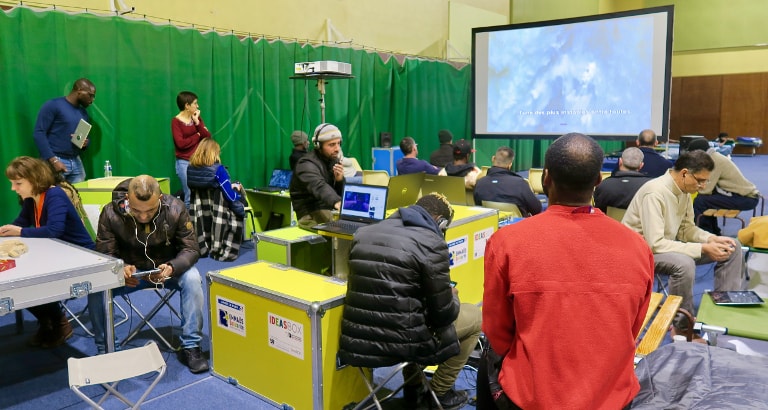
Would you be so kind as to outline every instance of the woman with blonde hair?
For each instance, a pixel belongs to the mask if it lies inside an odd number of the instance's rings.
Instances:
[[[195,224],[201,256],[209,255],[213,258],[219,260],[236,260],[239,250],[239,246],[242,241],[245,200],[242,195],[242,186],[238,183],[232,183],[228,172],[225,166],[221,164],[220,154],[221,150],[220,146],[214,139],[204,139],[200,143],[190,159],[190,163],[187,172],[187,182],[191,192],[190,212]]]
[[[55,184],[55,177],[49,165],[42,160],[26,156],[21,156],[11,160],[4,173],[11,183],[11,189],[18,194],[22,201],[22,208],[17,218],[11,224],[0,226],[0,236],[7,237],[55,238],[93,250],[95,245],[74,205],[63,189]],[[74,333],[58,301],[27,308],[38,319],[39,328],[36,334],[28,341],[29,345],[50,348],[63,344]]]

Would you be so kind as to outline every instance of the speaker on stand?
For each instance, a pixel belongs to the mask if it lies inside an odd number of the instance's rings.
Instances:
[[[385,148],[389,148],[392,146],[392,142],[391,133],[387,132],[381,132],[380,135],[380,147]]]

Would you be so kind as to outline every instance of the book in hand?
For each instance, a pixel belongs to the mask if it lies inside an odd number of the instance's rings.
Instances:
[[[759,305],[765,303],[755,291],[710,291],[708,293],[716,305],[733,306],[742,306]]]
[[[81,118],[75,131],[72,135],[71,140],[72,144],[76,145],[78,148],[82,148],[87,138],[92,126],[89,123],[82,119]]]

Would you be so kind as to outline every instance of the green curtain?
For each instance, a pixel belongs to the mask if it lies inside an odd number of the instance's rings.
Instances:
[[[328,80],[325,85],[325,121],[338,125],[344,136],[343,147],[346,156],[357,158],[363,168],[372,168],[371,148],[377,146],[380,132],[392,132],[394,145],[407,135],[419,142],[420,156],[425,159],[438,145],[437,134],[440,129],[451,129],[456,139],[470,136],[470,66],[458,69],[448,63],[412,58],[398,60],[395,56],[368,51],[226,35],[120,17],[53,11],[36,11],[22,6],[0,13],[0,93],[7,106],[0,113],[4,131],[0,162],[3,166],[19,155],[38,155],[32,136],[38,109],[46,100],[67,94],[76,78],[87,77],[97,86],[97,98],[88,110],[92,120],[91,143],[82,156],[88,178],[102,177],[104,161],[111,160],[114,176],[146,174],[171,178],[172,192],[180,189],[174,166],[174,149],[170,131],[170,119],[179,112],[174,100],[179,91],[190,90],[198,94],[202,118],[222,148],[222,162],[229,167],[231,175],[248,187],[264,185],[272,168],[287,168],[291,146],[289,135],[296,128],[311,134],[322,117],[316,80],[291,79],[295,62],[326,60],[350,62],[354,79]],[[540,166],[548,141],[514,140],[477,140],[477,163],[486,166],[498,145],[508,145],[517,151],[516,170]],[[18,212],[16,196],[10,189],[0,189],[0,224],[10,222]]]
[[[468,135],[469,66],[458,69],[446,63],[409,58],[399,63],[396,58],[368,51],[241,37],[115,17],[103,17],[85,13],[41,11],[20,7],[0,13],[0,77],[6,109],[0,111],[0,123],[4,124],[3,143],[0,159],[3,166],[18,155],[39,155],[31,136],[39,107],[48,99],[68,94],[75,79],[86,76],[96,84],[97,98],[88,110],[92,120],[91,143],[82,157],[89,178],[102,176],[104,161],[111,160],[114,175],[148,174],[171,177],[173,192],[180,187],[174,171],[174,151],[169,121],[178,111],[174,100],[179,90],[191,90],[199,96],[201,115],[217,141],[222,145],[222,162],[229,167],[231,175],[248,187],[264,185],[273,167],[287,168],[291,147],[289,136],[294,129],[302,129],[310,135],[320,120],[320,97],[315,80],[291,79],[295,62],[329,60],[351,62],[354,79],[329,80],[325,85],[326,121],[338,125],[344,136],[343,147],[346,156],[356,157],[364,169],[372,166],[371,149],[378,145],[379,132],[392,132],[396,143],[407,134],[418,140],[424,156],[437,147],[437,131],[448,127],[458,136]],[[14,192],[0,188],[0,221],[7,224],[19,210]]]

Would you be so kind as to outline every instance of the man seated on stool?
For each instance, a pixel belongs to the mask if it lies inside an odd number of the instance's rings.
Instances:
[[[477,343],[480,332],[481,313],[477,306],[459,302],[458,290],[451,286],[449,252],[444,236],[454,212],[445,197],[435,192],[422,197],[412,206],[401,209],[384,221],[358,230],[354,237],[350,259],[350,272],[343,316],[339,355],[342,362],[364,367],[392,366],[393,362],[440,363],[431,380],[431,387],[444,409],[458,409],[468,402],[468,392],[454,390],[453,386],[457,377]],[[420,400],[428,400],[417,369],[412,366],[403,370],[404,379],[411,382],[404,389],[405,404],[415,408]]]
[[[532,191],[528,182],[511,170],[514,159],[516,153],[510,148],[505,146],[498,148],[492,159],[492,167],[488,169],[486,177],[477,180],[474,192],[475,205],[481,206],[483,201],[510,203],[517,205],[523,216],[535,215],[541,212],[542,204]]]
[[[701,188],[693,203],[695,220],[701,228],[716,235],[720,235],[720,229],[717,223],[717,218],[713,216],[698,216],[708,209],[724,209],[751,210],[757,206],[760,194],[755,185],[744,176],[732,160],[726,157],[710,146],[709,141],[704,138],[696,138],[689,143],[688,151],[700,150],[708,153],[714,162],[714,168],[709,177],[709,182]]]
[[[417,145],[412,137],[404,137],[399,144],[404,157],[397,161],[396,166],[398,174],[401,175],[423,172],[427,174],[437,175],[441,168],[435,166],[424,160],[418,159],[418,150]]]
[[[641,172],[640,171],[643,166],[643,154],[641,150],[635,147],[631,147],[624,150],[619,161],[619,169],[612,177],[604,179],[596,188],[594,195],[594,205],[602,211],[607,212],[608,206],[623,209],[627,208],[638,189],[652,178]]]
[[[682,296],[681,307],[694,315],[693,287],[697,265],[716,262],[714,274],[714,290],[719,291],[743,290],[742,252],[740,243],[732,238],[711,234],[695,225],[691,194],[706,187],[715,165],[711,157],[701,150],[683,152],[669,172],[644,184],[638,191],[627,209],[622,223],[642,235],[654,254],[655,272],[669,275],[668,289],[670,294]],[[673,322],[676,333],[684,333],[688,328],[688,320],[680,313]]]
[[[313,231],[313,226],[327,222],[332,219],[331,210],[339,210],[345,183],[344,168],[340,161],[342,137],[340,130],[334,124],[324,123],[317,126],[312,139],[314,146],[313,150],[299,159],[290,184],[290,193],[292,205],[297,217],[299,227],[306,230]]]
[[[182,360],[189,368],[192,373],[202,373],[210,368],[200,349],[202,337],[203,311],[205,304],[200,274],[194,265],[199,257],[199,250],[196,236],[184,203],[174,196],[162,194],[157,180],[149,175],[141,175],[118,184],[115,191],[128,193],[126,197],[120,198],[105,206],[99,218],[96,246],[97,251],[123,260],[126,287],[114,289],[113,294],[126,294],[142,289],[157,287],[180,290],[181,306],[181,336]],[[89,294],[88,305],[92,318],[97,348],[100,353],[105,351],[105,321],[102,294]],[[161,271],[139,279],[132,277],[134,272],[156,268]]]

